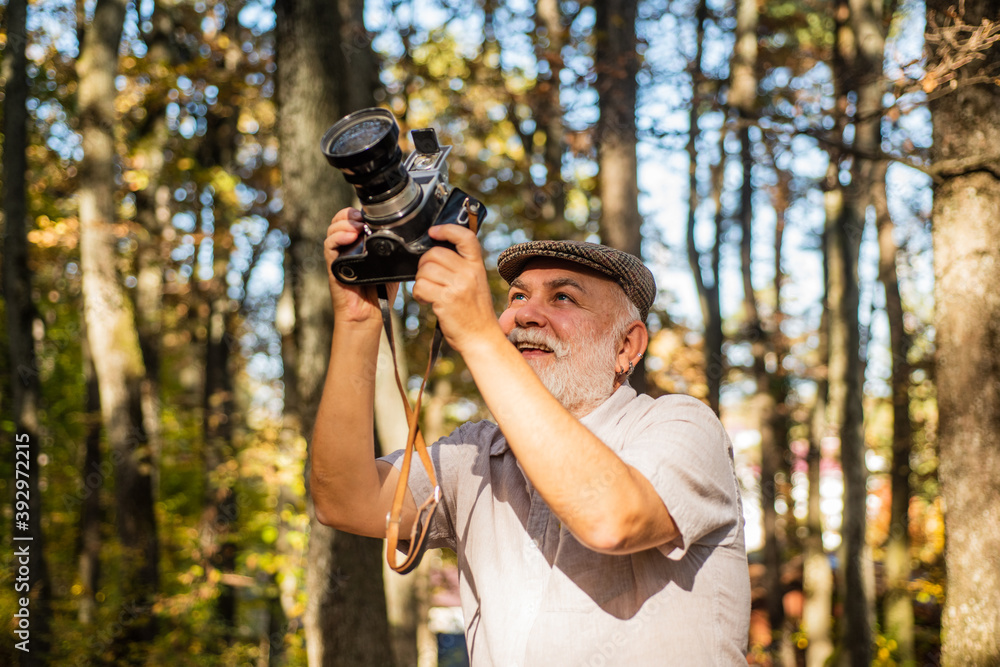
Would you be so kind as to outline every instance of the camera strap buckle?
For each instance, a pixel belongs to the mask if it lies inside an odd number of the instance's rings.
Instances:
[[[408,436],[390,511],[386,518],[387,562],[394,571],[404,575],[413,570],[421,560],[432,519],[439,503],[441,492],[430,456],[417,422],[423,394],[428,378],[440,351],[443,338],[440,326],[436,325],[431,345],[427,368],[416,399],[415,406],[411,407],[398,371],[394,338],[392,330],[391,309],[386,284],[377,284],[377,291],[384,327],[392,356],[394,373],[407,418],[408,426]],[[414,451],[418,454],[433,488],[431,495],[418,506],[408,541],[408,548],[403,562],[397,564],[397,549],[400,539],[399,535],[403,509]]]
[[[466,197],[462,205],[463,215],[466,219],[469,228],[474,234],[478,234],[478,230],[480,213],[481,203],[475,200],[470,197]]]

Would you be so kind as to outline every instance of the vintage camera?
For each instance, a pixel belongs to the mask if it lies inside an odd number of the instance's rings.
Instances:
[[[414,278],[421,255],[432,247],[449,244],[431,239],[427,233],[431,226],[443,224],[459,224],[477,231],[486,214],[485,205],[461,190],[448,185],[446,158],[452,147],[439,145],[434,129],[418,129],[411,132],[415,150],[404,162],[398,142],[399,128],[391,112],[380,108],[368,108],[347,115],[328,130],[321,141],[322,151],[330,164],[342,171],[347,181],[354,186],[360,200],[365,224],[364,232],[353,245],[344,247],[332,265],[333,274],[343,283],[353,285],[406,281]]]

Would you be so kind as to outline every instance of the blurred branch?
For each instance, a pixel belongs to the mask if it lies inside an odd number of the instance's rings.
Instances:
[[[984,19],[977,27],[964,22],[965,10],[963,1],[958,9],[951,7],[947,10],[944,22],[938,23],[939,16],[934,12],[928,12],[928,29],[924,36],[929,62],[937,63],[927,71],[921,82],[921,88],[929,94],[944,83],[956,81],[958,70],[975,61],[987,59],[984,53],[1000,40],[1000,20],[991,21]],[[996,76],[997,68],[993,67],[992,73],[985,67],[971,77],[984,82],[994,81],[1000,83]]]
[[[252,577],[228,572],[220,573],[220,582],[225,585],[237,588],[249,588],[254,586],[258,583]]]
[[[946,178],[978,171],[987,171],[1000,179],[1000,153],[970,155],[962,158],[940,161],[930,164],[923,164],[905,156],[878,151],[873,152],[861,150],[830,135],[812,130],[807,130],[800,133],[814,138],[820,143],[847,154],[866,160],[887,160],[897,162],[930,176],[936,183]]]

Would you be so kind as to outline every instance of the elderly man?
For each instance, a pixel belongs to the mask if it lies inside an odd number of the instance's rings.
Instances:
[[[431,249],[422,257],[413,287],[413,298],[432,307],[446,340],[463,358],[496,422],[466,423],[429,448],[442,491],[441,505],[429,527],[429,546],[448,546],[457,553],[467,642],[473,665],[744,665],[750,600],[740,500],[729,439],[714,413],[700,402],[686,396],[638,397],[626,380],[649,342],[644,321],[656,293],[652,276],[636,257],[596,244],[539,241],[513,246],[499,257],[499,272],[510,285],[506,310],[496,318],[478,241],[473,233],[455,224],[432,227],[431,235],[456,247]],[[331,358],[313,440],[311,488],[318,520],[342,530],[380,538],[386,535],[386,516],[398,475],[400,452],[376,461],[372,456],[374,373],[382,320],[372,288],[347,288],[330,276],[335,319]],[[325,245],[327,266],[362,227],[360,212],[348,208],[333,218]],[[415,502],[432,493],[427,474],[414,468],[402,518],[402,532],[407,535],[416,513]]]

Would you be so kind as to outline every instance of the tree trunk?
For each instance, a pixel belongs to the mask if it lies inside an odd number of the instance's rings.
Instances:
[[[826,667],[834,648],[832,639],[833,589],[833,571],[822,541],[823,528],[819,487],[821,475],[822,453],[822,442],[826,434],[827,382],[824,377],[817,383],[816,400],[812,413],[808,459],[808,497],[807,532],[804,542],[803,588],[804,598],[802,628],[808,640],[806,651],[806,667]],[[820,355],[827,358],[825,326],[828,317],[825,312],[821,326]]]
[[[92,24],[87,27],[77,65],[79,78],[79,104],[84,157],[80,165],[79,212],[81,233],[80,246],[87,333],[98,379],[103,423],[114,464],[116,521],[122,550],[120,576],[123,596],[122,631],[114,640],[121,657],[141,661],[142,646],[155,635],[156,625],[151,606],[159,585],[157,536],[152,489],[152,462],[142,416],[142,388],[145,372],[132,306],[120,283],[117,274],[114,136],[117,56],[127,3],[122,0],[98,0]]]
[[[827,193],[829,215],[825,246],[830,268],[829,398],[828,415],[831,430],[840,434],[841,462],[844,478],[844,504],[842,533],[843,573],[841,590],[844,607],[844,621],[842,629],[843,660],[850,665],[869,665],[871,649],[871,621],[868,613],[871,597],[865,570],[866,553],[865,532],[866,471],[864,456],[863,423],[861,409],[862,370],[859,356],[860,334],[858,317],[859,295],[857,268],[859,234],[852,241],[851,232],[855,223],[844,201],[844,192],[837,188]]]
[[[367,39],[344,42],[344,31],[352,26],[358,37],[367,37],[357,22],[360,2],[352,16],[344,17],[336,5],[317,0],[283,0],[276,3],[281,156],[286,219],[291,243],[286,278],[291,281],[294,301],[297,366],[285,372],[294,374],[302,426],[309,431],[314,423],[329,354],[332,316],[322,245],[329,222],[338,209],[350,204],[354,194],[323,157],[318,144],[327,127],[356,106],[369,105],[373,100],[355,98],[357,87],[369,91],[374,77],[360,64],[366,62],[364,50],[370,48]],[[392,665],[381,565],[382,541],[336,532],[317,523],[309,501],[310,535],[306,582],[309,598],[305,619],[309,665]]]
[[[757,89],[758,83],[756,74],[758,51],[758,40],[757,29],[759,21],[759,12],[756,0],[738,0],[736,12],[736,25],[735,46],[732,59],[730,85],[727,102],[739,112],[741,117],[746,120],[756,108]]]
[[[782,648],[782,629],[784,624],[783,589],[781,578],[781,549],[778,534],[778,515],[774,504],[777,499],[776,474],[783,469],[783,452],[785,443],[778,440],[776,431],[778,403],[772,389],[771,375],[767,369],[766,356],[773,347],[770,337],[761,320],[757,295],[752,283],[751,274],[752,264],[753,218],[751,173],[753,164],[752,149],[748,128],[742,126],[739,131],[743,169],[743,183],[741,187],[741,265],[744,294],[744,336],[750,344],[753,359],[752,374],[756,388],[751,403],[752,418],[760,435],[761,469],[761,498],[764,534],[764,551],[766,602],[772,640],[768,652],[777,656]]]
[[[296,528],[289,520],[290,513],[280,512],[278,518],[278,537],[275,543],[275,549],[282,558],[282,568],[275,578],[281,581],[278,599],[270,603],[270,625],[275,626],[267,631],[268,656],[270,664],[283,664],[284,642],[276,641],[275,628],[282,627],[279,621],[284,620],[285,624],[276,637],[281,637],[287,632],[293,632],[302,625],[302,616],[296,598],[301,585],[299,574],[304,568],[305,552],[295,547],[289,537]],[[276,329],[281,337],[284,391],[283,428],[278,443],[281,461],[295,461],[301,457],[300,435],[304,433],[299,412],[300,401],[297,393],[295,380],[298,361],[295,338],[295,322],[294,301],[290,280],[286,280],[277,304],[275,321]],[[297,506],[303,499],[290,483],[282,483],[279,489],[278,507]],[[286,255],[286,265],[292,264]]]
[[[543,132],[542,161],[546,170],[545,185],[535,191],[533,202],[527,213],[534,213],[537,219],[534,225],[534,237],[539,239],[550,238],[566,238],[569,233],[565,218],[566,193],[562,177],[562,165],[565,148],[564,114],[561,99],[561,73],[563,69],[562,52],[566,42],[567,31],[562,22],[563,15],[558,0],[539,0],[535,10],[536,40],[535,52],[538,61],[547,63],[549,72],[539,74],[539,79],[534,90],[534,116],[539,131]],[[543,36],[546,45],[539,44],[539,36]],[[529,153],[533,146],[527,145],[524,149]]]
[[[101,530],[103,515],[100,500],[100,491],[106,479],[106,474],[102,464],[101,441],[100,401],[98,384],[88,343],[85,336],[82,342],[86,399],[85,437],[81,480],[82,484],[82,505],[80,509],[78,545],[78,569],[82,590],[77,616],[82,625],[90,625],[96,619],[97,599],[101,570],[100,556],[103,540]]]
[[[228,261],[217,261],[215,294],[208,294],[209,312],[207,327],[208,338],[205,342],[205,365],[203,403],[203,470],[205,489],[201,527],[201,546],[207,572],[214,569],[223,574],[235,571],[236,542],[233,538],[237,516],[237,503],[233,486],[237,475],[228,469],[229,462],[234,462],[232,418],[236,411],[230,368],[230,353],[235,341],[230,300],[224,295],[225,285],[224,279]],[[223,629],[223,640],[230,643],[235,625],[235,590],[220,580],[216,609],[217,617]],[[225,244],[217,243],[213,246],[217,253]]]
[[[295,382],[295,370],[298,366],[298,355],[295,345],[295,307],[291,280],[286,280],[277,305],[274,325],[281,337],[281,361],[285,371],[282,376],[284,383],[283,431],[278,443],[281,460],[294,460],[300,457],[298,436],[305,432],[299,412],[299,397]],[[289,627],[298,627],[302,621],[301,614],[296,615],[297,604],[295,598],[299,585],[297,574],[300,569],[297,565],[305,555],[293,547],[287,536],[296,528],[287,521],[288,513],[280,512],[278,518],[278,537],[274,546],[283,558],[284,568],[280,575],[282,583],[279,598],[281,613],[287,620]],[[302,499],[289,484],[282,484],[278,492],[278,507],[296,504]],[[281,646],[271,646],[270,655],[277,657],[283,650]],[[285,260],[287,266],[291,265],[290,256],[286,255]]]
[[[881,75],[884,53],[884,29],[881,23],[882,6],[871,0],[841,0],[838,7],[838,26],[834,62],[835,87],[842,96],[853,90],[857,98],[853,122],[855,135],[850,184],[834,190],[840,198],[834,226],[826,243],[832,259],[831,272],[840,272],[839,284],[833,283],[830,378],[832,419],[839,427],[844,484],[843,555],[844,622],[842,635],[845,649],[842,662],[853,665],[868,665],[872,661],[874,577],[870,549],[866,540],[867,485],[863,411],[864,364],[860,340],[858,264],[860,245],[876,173],[875,162],[869,157],[880,150],[883,80]]]
[[[161,421],[160,365],[164,279],[163,270],[165,251],[161,235],[170,224],[172,192],[169,185],[162,183],[166,146],[170,135],[166,120],[167,98],[148,100],[146,115],[136,142],[137,149],[132,157],[134,167],[145,174],[148,184],[135,192],[136,220],[144,231],[138,240],[136,259],[137,282],[135,304],[139,337],[146,373],[142,388],[144,424],[153,461],[159,462],[162,448]],[[174,35],[175,26],[172,14],[160,3],[155,4],[151,20],[152,30],[147,39],[148,50],[146,57],[150,72],[170,72],[178,63],[177,47]],[[154,496],[159,492],[158,464],[153,477]]]
[[[823,309],[819,331],[820,339],[818,347],[821,374],[817,381],[816,398],[810,422],[810,443],[808,457],[808,476],[809,480],[807,534],[804,544],[804,560],[803,585],[805,598],[802,625],[807,637],[806,667],[826,667],[834,651],[832,635],[833,597],[834,581],[832,567],[823,542],[823,525],[820,490],[822,464],[823,442],[833,430],[829,422],[829,404],[832,399],[830,385],[832,352],[830,342],[834,283],[840,280],[840,270],[835,272],[828,246],[829,229],[824,229],[822,257],[824,281]],[[826,226],[836,216],[839,199],[835,196],[839,191],[825,192]],[[831,158],[826,177],[827,188],[836,179],[838,170],[837,162]]]
[[[336,0],[339,11],[339,29],[340,41],[338,45],[343,60],[341,64],[345,69],[337,73],[337,80],[343,84],[339,91],[340,98],[339,103],[345,113],[374,105],[376,91],[381,87],[377,57],[371,46],[373,36],[368,33],[364,24],[365,1],[361,0]],[[330,125],[339,118],[332,118],[325,124]],[[342,72],[349,72],[350,76],[344,77]],[[319,121],[320,126],[326,121]]]
[[[18,578],[18,586],[28,583],[29,591],[18,588],[19,596],[31,599],[29,611],[31,620],[30,653],[19,653],[21,665],[45,664],[50,646],[51,591],[42,526],[42,500],[39,485],[42,436],[39,414],[41,388],[32,332],[36,316],[31,291],[31,275],[28,263],[26,189],[28,126],[27,99],[28,95],[26,18],[27,1],[11,0],[7,8],[7,43],[0,76],[5,82],[3,134],[3,200],[4,218],[3,269],[3,296],[6,310],[11,410],[15,431],[13,452],[14,477],[11,501],[15,512],[12,548],[27,547],[27,562],[20,561],[30,572],[27,583]]]
[[[784,319],[782,289],[784,283],[783,262],[783,245],[786,214],[788,208],[790,175],[786,172],[778,174],[778,184],[774,187],[773,202],[776,217],[775,221],[773,279],[774,309],[768,336],[768,348],[773,357],[774,370],[768,373],[768,388],[774,408],[768,420],[769,436],[774,445],[771,456],[775,457],[774,466],[776,470],[781,470],[790,482],[792,475],[789,452],[790,407],[788,402],[790,387],[785,361],[789,353],[789,341],[780,328]],[[782,594],[780,616],[782,624],[779,629],[782,639],[772,652],[777,665],[793,666],[797,663],[796,648],[793,642],[784,640],[798,630],[797,624],[784,614],[784,596]],[[788,536],[798,534],[793,511],[786,511],[783,535],[784,541],[788,542]],[[778,563],[783,562],[779,542],[775,539]],[[779,582],[784,593],[785,581],[779,570]]]
[[[639,68],[635,27],[637,8],[637,0],[610,0],[596,4],[596,21],[594,30],[597,35],[595,57],[600,114],[596,134],[597,139],[601,204],[600,231],[602,240],[605,244],[641,258],[641,231],[642,219],[638,209],[636,113],[637,75]],[[640,393],[646,391],[645,364],[641,358],[628,382]]]
[[[237,345],[238,303],[229,297],[227,277],[230,271],[230,250],[234,245],[230,227],[233,215],[214,192],[204,192],[210,197],[213,214],[212,222],[202,222],[202,232],[212,239],[212,274],[210,279],[201,282],[200,294],[207,312],[202,410],[204,497],[200,526],[202,554],[207,572],[215,571],[223,575],[217,579],[216,617],[222,629],[222,641],[227,645],[232,643],[237,623],[236,589],[225,581],[235,570],[238,546],[237,532],[238,504],[235,492],[237,453],[234,448],[234,425],[238,414],[232,372],[233,350]],[[238,135],[234,113],[209,113],[207,123],[215,131],[209,132],[199,147],[199,163],[206,168],[219,168],[229,173],[238,170],[234,158],[238,145]],[[231,2],[223,30],[231,45],[239,42],[239,26]],[[237,60],[227,57],[219,61],[218,66],[226,77],[238,77]],[[161,29],[172,37],[174,27],[164,19]],[[252,261],[244,273],[243,285],[253,267]]]
[[[855,340],[852,336],[852,323],[857,324],[857,318],[851,316],[851,286],[844,283],[852,283],[856,294],[856,274],[851,272],[851,250],[846,247],[848,237],[844,230],[844,191],[837,181],[839,168],[837,157],[831,157],[831,163],[827,173],[827,185],[834,184],[825,194],[825,224],[823,244],[827,272],[826,291],[826,309],[828,313],[827,344],[828,353],[827,372],[827,395],[826,434],[838,438],[841,451],[841,467],[844,478],[844,515],[841,531],[843,555],[848,532],[847,503],[848,471],[852,466],[850,443],[844,453],[845,422],[849,395],[852,391],[849,357],[856,354]],[[840,601],[858,594],[856,580],[852,578],[851,583],[855,588],[851,590],[845,580],[848,565],[842,555],[839,582]],[[844,648],[840,656],[849,657],[850,647],[844,642],[848,619],[843,617],[840,630],[841,642]],[[852,521],[858,517],[852,514]]]
[[[776,432],[778,404],[772,388],[771,374],[767,371],[766,354],[775,352],[769,331],[777,331],[777,326],[766,328],[761,319],[757,295],[752,282],[752,258],[754,210],[752,173],[754,162],[750,130],[750,124],[756,111],[757,82],[756,78],[758,9],[756,0],[740,0],[737,5],[736,46],[732,61],[732,73],[728,101],[735,108],[743,178],[740,191],[741,263],[744,299],[744,334],[750,344],[753,361],[752,373],[757,390],[751,401],[752,411],[760,437],[761,467],[761,497],[763,521],[766,604],[772,640],[768,650],[776,664],[780,663],[783,640],[784,618],[781,547],[778,535],[778,514],[774,504],[777,498],[776,476],[783,468],[785,442],[779,440]],[[778,322],[777,314],[780,310],[780,235],[776,234],[775,294],[776,302],[774,324]]]
[[[715,242],[709,254],[711,285],[705,280],[704,273],[706,267],[702,267],[702,253],[697,247],[695,239],[696,214],[699,203],[697,172],[698,149],[697,145],[701,98],[699,91],[705,77],[701,65],[704,43],[705,25],[708,15],[707,2],[699,0],[696,10],[696,53],[689,67],[691,75],[691,99],[689,113],[689,131],[686,149],[689,161],[688,172],[689,199],[686,232],[686,246],[688,262],[691,269],[699,299],[705,331],[703,347],[708,404],[718,415],[721,385],[726,368],[725,359],[722,353],[723,336],[719,284],[720,271],[721,219],[721,210],[717,207]]]
[[[891,348],[891,382],[893,410],[893,456],[890,475],[891,481],[891,501],[889,533],[885,548],[886,592],[883,605],[885,635],[897,642],[899,660],[904,665],[914,664],[914,611],[909,586],[911,556],[909,535],[910,469],[909,463],[912,445],[909,409],[910,365],[908,359],[911,342],[904,326],[904,313],[896,268],[898,250],[893,235],[893,222],[889,215],[885,188],[886,162],[877,163],[872,185],[875,205],[880,253],[879,262],[879,278],[884,287]]]
[[[1000,165],[993,156],[992,163],[944,174],[934,187],[933,228],[935,287],[936,374],[939,410],[940,477],[945,504],[947,595],[942,621],[942,665],[1000,665],[1000,540],[997,522],[1000,513],[1000,358],[1000,224]],[[947,161],[993,154],[1000,143],[1000,90],[992,83],[966,83],[967,73],[959,71],[957,90],[930,102],[935,134],[931,154],[935,164],[946,165]],[[995,3],[985,0],[967,0],[964,21],[972,26],[996,17]],[[977,65],[994,73],[1000,61],[1000,46],[994,44]],[[947,3],[936,0],[928,3],[928,12],[936,12],[940,24],[951,11]]]

